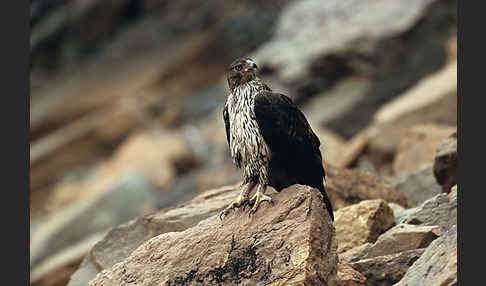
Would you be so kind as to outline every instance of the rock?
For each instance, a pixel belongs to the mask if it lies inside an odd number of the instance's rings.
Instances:
[[[120,178],[118,184],[112,185],[104,192],[99,193],[88,199],[79,202],[55,213],[45,220],[42,225],[38,227],[38,231],[31,234],[30,255],[30,265],[32,269],[49,256],[66,247],[81,240],[87,236],[114,226],[127,221],[138,215],[147,213],[156,209],[161,199],[158,190],[147,178],[140,174],[134,173],[128,173]]]
[[[425,15],[427,10],[434,1],[426,1],[414,2],[406,6],[395,4],[388,4],[380,2],[359,2],[351,1],[341,5],[331,3],[324,5],[318,1],[307,0],[291,4],[284,10],[276,27],[274,39],[260,47],[255,56],[258,61],[269,68],[278,68],[278,74],[284,82],[294,82],[303,79],[309,75],[311,63],[335,54],[337,50],[356,56],[361,55],[373,55],[373,50],[378,48],[377,43],[385,37],[396,37],[408,30]],[[358,59],[353,59],[349,65],[357,69],[363,66],[365,62],[360,65]],[[326,41],[310,41],[325,34]],[[395,19],[399,15],[401,20],[390,25],[390,19]],[[336,27],[340,27],[342,33],[334,33]],[[362,46],[358,47],[355,43],[360,38]],[[360,13],[352,12],[359,9]],[[375,17],[368,17],[371,13]],[[302,46],[302,41],[307,44]],[[277,49],[280,53],[274,53]],[[376,13],[379,9],[380,13]]]
[[[166,132],[150,131],[133,135],[125,140],[121,146],[117,148],[109,161],[101,167],[99,176],[113,176],[117,177],[121,174],[128,171],[133,170],[139,171],[147,177],[151,179],[152,183],[160,188],[167,187],[169,182],[179,173],[187,172],[187,170],[197,165],[197,160],[188,143],[181,136],[174,132]]]
[[[346,140],[330,129],[317,127],[313,129],[321,142],[320,148],[324,164],[328,164],[338,168],[344,168],[352,164],[358,156],[362,153],[366,146],[367,140],[366,133],[361,133],[349,140]]]
[[[455,126],[457,125],[457,62],[451,62],[439,71],[423,79],[416,85],[408,90],[397,98],[381,107],[375,114],[371,123],[373,127],[372,132],[370,136],[369,147],[373,152],[390,153],[394,153],[398,147],[400,139],[411,126],[427,123],[437,123]]]
[[[303,102],[301,108],[312,126],[322,126],[331,129],[328,125],[344,114],[356,109],[356,105],[363,100],[366,95],[367,90],[370,89],[372,82],[369,77],[363,76],[349,76],[339,81],[332,87],[312,96]],[[296,91],[292,91],[291,95],[295,97],[300,94]]]
[[[372,244],[368,243],[349,250],[339,255],[342,262],[349,263],[355,262],[359,260],[377,257],[426,247],[442,233],[440,227],[436,226],[419,226],[407,224],[400,224],[395,226],[379,236],[375,243]]]
[[[248,208],[233,211],[220,222],[218,216],[213,216],[184,231],[166,233],[153,238],[138,247],[128,258],[109,269],[101,272],[88,284],[92,286],[101,285],[155,284],[174,285],[218,285],[223,283],[227,285],[322,285],[337,285],[337,244],[333,225],[327,212],[323,205],[321,195],[317,190],[302,185],[294,185],[273,196],[274,205],[263,204],[253,216],[247,217]]]
[[[102,239],[106,232],[100,232],[89,236],[81,241],[65,248],[44,260],[30,273],[30,279],[31,285],[67,285],[71,275],[78,267],[83,258],[93,246],[96,243]]]
[[[447,286],[457,285],[457,226],[452,226],[450,230],[430,244],[418,260],[414,262],[400,281],[395,286],[416,285]]]
[[[419,169],[430,166],[434,163],[435,152],[440,143],[448,136],[456,130],[456,126],[449,126],[433,124],[423,124],[414,126],[407,130],[400,140],[394,160],[393,165],[394,174],[398,175],[412,172]]]
[[[401,223],[413,224],[418,225],[434,226],[436,225],[441,227],[445,232],[453,226],[457,224],[457,197],[452,197],[450,200],[447,194],[441,193],[423,203],[419,206],[411,210],[412,211],[402,218]]]
[[[367,278],[366,285],[375,286],[390,286],[399,281],[400,281],[412,264],[424,253],[425,249],[415,249],[393,254],[375,257],[373,258],[365,259],[349,264],[354,268],[359,271]],[[419,286],[424,284],[415,284]]]
[[[395,218],[396,219],[397,219],[397,215],[402,212],[405,211],[405,208],[395,203],[388,203],[389,206],[393,211]]]
[[[379,235],[392,227],[395,223],[393,212],[384,200],[380,199],[375,200],[369,200],[363,201],[357,204],[341,208],[335,212],[335,220],[334,224],[336,229],[336,238],[338,242],[338,254],[352,248],[363,244],[367,242],[375,242]]]
[[[142,244],[148,240],[160,234],[170,232],[182,231],[194,226],[202,220],[217,214],[221,211],[237,196],[239,192],[236,185],[210,190],[197,196],[188,202],[172,208],[159,211],[155,213],[146,215],[111,229],[105,237],[93,247],[83,261],[81,265],[72,276],[68,286],[78,286],[87,285],[96,275],[100,271],[111,267],[115,264],[122,261],[126,258],[136,249]]]
[[[368,124],[378,107],[417,83],[423,77],[439,69],[446,62],[445,43],[456,31],[456,3],[452,1],[414,1],[406,4],[397,2],[391,3],[384,1],[364,1],[330,2],[323,6],[320,0],[294,1],[283,10],[275,29],[274,37],[251,54],[262,68],[284,84],[298,90],[297,99],[305,99],[315,94],[329,90],[342,79],[346,79],[352,76],[369,78],[368,88],[362,90],[359,95],[353,97],[353,102],[338,115],[333,115],[333,120],[324,125],[349,138]],[[335,33],[337,28],[341,33]]]
[[[437,181],[442,187],[442,191],[448,193],[451,189],[456,183],[457,152],[457,133],[455,132],[441,143],[438,147],[435,156],[434,164],[433,169],[435,177]]]
[[[340,286],[365,286],[366,278],[366,277],[351,267],[347,265],[342,263],[338,263],[338,270],[337,274]]]
[[[374,174],[356,170],[335,168],[329,164],[326,168],[326,192],[328,192],[330,199],[333,205],[334,209],[338,209],[342,207],[358,203],[364,200],[383,199],[388,202],[392,202],[408,208],[414,206],[414,203],[405,196],[394,189],[387,183]]]
[[[432,165],[424,168],[408,173],[403,174],[397,177],[392,178],[390,181],[391,186],[415,204],[419,204],[441,192],[442,188],[436,181],[433,172]]]
[[[186,172],[199,164],[199,160],[191,146],[183,137],[176,133],[166,130],[148,130],[135,133],[122,142],[107,159],[90,168],[84,179],[71,181],[67,184],[61,181],[49,188],[44,192],[37,190],[35,186],[31,189],[32,201],[36,213],[43,211],[48,213],[59,207],[68,205],[80,199],[86,199],[96,193],[104,191],[119,182],[121,176],[128,172],[138,172],[142,173],[151,180],[153,184],[162,189],[168,187],[172,180],[180,173]],[[83,152],[93,151],[89,156],[94,155],[100,161],[99,154],[94,151],[92,146],[99,144],[98,137],[93,135],[94,130],[90,130],[90,140],[95,140],[88,144],[83,140],[72,142],[60,151],[67,156],[56,153],[51,154],[46,161],[40,160],[38,164],[31,161],[33,177],[39,176],[50,180],[63,175],[67,176],[75,170],[66,165],[67,161],[82,165],[85,159],[77,160],[78,156],[83,156]],[[75,147],[78,143],[82,145],[82,152]]]
[[[163,199],[172,202],[177,202],[179,198],[184,196],[184,194],[178,194],[173,192],[169,187],[173,181],[179,174],[184,173],[198,165],[199,161],[189,143],[180,135],[174,132],[151,130],[134,134],[126,139],[114,152],[110,158],[101,164],[88,178],[66,186],[60,185],[69,189],[54,190],[54,195],[51,201],[53,205],[66,205],[83,199],[84,200],[108,189],[117,184],[121,177],[128,173],[139,173],[150,180],[150,182],[160,190],[168,190],[166,192],[172,192]],[[61,192],[67,196],[60,195]]]

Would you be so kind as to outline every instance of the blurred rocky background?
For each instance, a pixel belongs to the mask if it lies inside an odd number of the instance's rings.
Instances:
[[[392,285],[398,282],[411,285],[426,273],[436,285],[454,285],[456,164],[457,142],[457,17],[455,0],[416,0],[406,1],[360,0],[205,1],[200,0],[157,1],[147,0],[31,0],[30,109],[30,263],[31,285],[86,285],[99,272],[125,259],[142,243],[162,233],[189,231],[200,221],[211,218],[235,197],[234,187],[241,179],[241,173],[231,164],[222,119],[222,110],[227,91],[225,69],[235,57],[248,56],[256,60],[262,77],[274,90],[291,96],[304,112],[321,141],[324,164],[328,174],[326,185],[337,214],[335,224],[339,264],[328,277],[337,275],[340,285]],[[447,256],[435,259],[430,248],[444,248]],[[364,225],[352,225],[355,215],[364,218]],[[447,267],[429,271],[431,263]],[[323,263],[338,263],[332,259]]]

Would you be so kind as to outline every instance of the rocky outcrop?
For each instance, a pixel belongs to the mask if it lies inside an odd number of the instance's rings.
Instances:
[[[395,286],[416,285],[447,286],[457,285],[457,227],[453,226],[449,231],[433,242],[431,244],[425,251],[419,259],[413,263],[404,276]]]
[[[456,131],[456,127],[452,126],[432,124],[422,124],[410,128],[401,138],[394,158],[393,169],[395,176],[407,173],[433,165],[436,151],[439,145],[443,140]]]
[[[408,90],[397,98],[381,107],[374,115],[371,124],[373,128],[370,136],[369,147],[373,152],[390,153],[394,153],[403,134],[411,127],[415,125],[427,123],[438,123],[455,126],[457,123],[457,61],[449,63],[439,71],[423,79],[414,87]]]
[[[378,106],[403,92],[421,79],[424,75],[437,70],[445,63],[446,57],[444,46],[446,41],[455,31],[456,5],[455,1],[414,1],[405,3],[380,1],[362,1],[330,2],[324,5],[319,0],[305,0],[292,3],[284,10],[276,26],[274,37],[252,54],[267,72],[295,92],[290,93],[302,98],[327,90],[340,80],[352,76],[363,76],[368,78],[368,87],[362,90],[353,104],[356,108],[349,108],[333,118],[319,123],[336,130],[347,138],[355,134],[369,122]],[[428,41],[423,42],[424,34],[429,35]],[[326,110],[331,110],[336,106],[325,106]],[[433,37],[428,31],[435,30]]]
[[[118,183],[110,186],[105,192],[99,193],[92,197],[62,210],[53,217],[48,217],[40,226],[35,229],[31,235],[30,248],[30,263],[31,269],[34,269],[42,260],[71,245],[91,235],[129,220],[134,217],[148,213],[155,210],[160,202],[160,195],[156,187],[144,176],[139,173],[127,173]]]
[[[197,226],[181,232],[166,233],[150,239],[135,250],[127,259],[100,273],[96,277],[89,285],[124,285],[142,283],[172,285],[217,285],[223,283],[227,285],[319,285],[337,285],[337,244],[333,225],[327,212],[323,207],[321,195],[317,190],[304,186],[294,185],[273,196],[274,204],[262,205],[254,215],[248,216],[248,208],[233,211],[221,221],[216,215],[200,222]]]
[[[416,249],[425,248],[442,233],[440,227],[436,226],[420,226],[405,224],[399,224],[380,235],[375,243],[367,243],[340,254],[340,259],[346,263],[351,263],[360,260],[372,258],[385,255],[393,254]]]
[[[196,197],[189,202],[183,204],[173,208],[167,209],[141,217],[111,229],[104,238],[97,243],[89,252],[78,269],[72,276],[69,282],[68,286],[79,286],[86,285],[95,277],[98,272],[109,268],[125,259],[144,242],[158,235],[169,232],[182,231],[194,226],[202,220],[217,214],[221,211],[237,196],[239,192],[235,186],[227,186],[221,188],[210,190]]]
[[[445,243],[443,237],[450,237],[456,226],[457,220],[456,216],[457,210],[456,196],[457,188],[454,187],[449,195],[442,193],[426,201],[418,207],[404,210],[396,220],[400,223],[382,234],[378,238],[374,243],[365,243],[339,254],[340,261],[350,266],[365,276],[367,285],[394,285],[399,282],[397,285],[454,285],[457,259],[455,250],[452,246],[452,242]],[[445,250],[440,253],[437,246],[443,242],[447,245],[440,248]],[[413,270],[417,263],[422,266],[417,266],[421,270]],[[422,260],[425,253],[429,253],[426,260]],[[443,274],[440,269],[446,269]],[[428,258],[433,261],[427,262]],[[406,272],[409,277],[405,278]],[[435,270],[431,272],[433,266]]]
[[[382,179],[376,175],[368,172],[351,169],[336,168],[329,164],[326,169],[326,179],[325,184],[327,192],[333,205],[334,209],[338,209],[347,206],[358,203],[364,200],[382,199],[388,202],[392,202],[407,208],[415,205],[415,203],[399,192]]]
[[[441,193],[423,203],[419,206],[415,208],[407,210],[405,212],[399,222],[418,225],[433,226],[440,226],[445,232],[453,226],[457,224],[457,196],[452,196],[450,199],[447,194]]]
[[[438,146],[435,157],[433,169],[435,177],[437,181],[442,187],[443,192],[449,193],[451,189],[456,183],[457,154],[457,133],[454,133],[446,139]]]
[[[30,147],[31,283],[36,286],[66,285],[69,273],[79,266],[68,286],[86,285],[103,271],[115,277],[117,264],[127,268],[126,281],[160,284],[152,271],[138,266],[176,265],[181,271],[171,281],[183,283],[206,275],[203,268],[181,269],[199,263],[187,255],[182,264],[177,256],[156,258],[161,252],[149,259],[140,251],[152,242],[163,243],[162,239],[190,234],[205,225],[237,195],[236,184],[242,179],[241,172],[232,165],[221,115],[221,108],[228,90],[225,74],[228,64],[237,57],[248,56],[256,60],[262,77],[274,91],[289,95],[299,105],[321,142],[322,157],[326,172],[325,187],[336,213],[343,211],[335,222],[338,250],[344,245],[337,268],[314,271],[333,257],[293,264],[304,251],[300,248],[305,232],[289,235],[287,242],[298,248],[270,249],[280,256],[268,261],[240,259],[247,249],[266,254],[267,245],[242,238],[230,254],[231,238],[214,238],[224,245],[221,249],[209,248],[222,255],[214,261],[212,277],[252,284],[254,279],[287,273],[298,284],[324,273],[342,285],[390,285],[396,283],[427,248],[457,222],[457,189],[455,173],[457,138],[444,138],[457,127],[457,0],[413,0],[409,1],[355,0],[322,2],[318,0],[240,1],[211,1],[191,0],[169,1],[33,0],[31,4]],[[305,200],[281,224],[299,217],[304,227],[313,219],[296,211],[305,211],[312,216],[317,209],[304,209]],[[374,209],[361,210],[359,205],[383,199]],[[259,267],[287,259],[289,263],[263,270]],[[251,230],[266,238],[278,230],[271,229],[268,233]],[[245,233],[235,221],[233,233]],[[219,231],[221,224],[213,224],[211,231]],[[240,223],[249,230],[246,216]],[[277,198],[283,194],[269,193]]]
[[[410,200],[415,205],[419,204],[432,197],[440,193],[442,189],[440,185],[437,183],[433,173],[433,168],[431,165],[420,169],[405,173],[401,175],[394,177],[389,180],[391,186],[401,194]]]
[[[338,241],[338,254],[352,248],[363,244],[367,242],[375,242],[379,235],[393,226],[395,223],[393,212],[384,200],[379,199],[377,200],[371,200],[363,201],[357,204],[341,208],[335,212],[335,220],[334,224],[336,229],[336,237]]]
[[[365,276],[367,280],[366,281],[368,286],[391,286],[401,280],[411,265],[424,253],[425,249],[415,249],[398,253],[374,257],[357,261],[349,264],[351,266]]]
[[[366,277],[348,265],[340,263],[338,263],[338,271],[337,275],[339,280],[339,285],[342,286],[364,286],[366,282]]]

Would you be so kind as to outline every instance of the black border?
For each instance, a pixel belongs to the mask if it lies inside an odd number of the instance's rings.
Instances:
[[[459,285],[467,285],[464,281],[463,256],[464,252],[463,247],[464,244],[463,239],[464,239],[463,234],[464,221],[463,208],[464,210],[463,201],[464,197],[462,192],[465,190],[463,172],[463,128],[463,124],[462,120],[463,116],[463,110],[462,106],[463,102],[463,49],[463,15],[463,7],[462,1],[458,0],[457,3],[457,26],[457,75],[457,132],[458,136],[457,149],[458,154],[457,159],[456,181],[458,186],[457,207],[458,208],[457,215],[457,256],[458,261],[457,270],[457,279]]]
[[[7,254],[2,272],[6,274],[3,284],[18,285],[29,285],[30,280],[29,267],[29,229],[30,225],[29,214],[29,160],[30,155],[29,144],[29,103],[30,27],[30,2],[26,0],[17,0],[13,1],[2,1],[0,9],[0,35],[2,35],[1,50],[2,75],[1,79],[2,103],[2,110],[0,120],[2,127],[2,147],[3,159],[2,184],[2,197],[9,199],[3,201],[1,217],[4,223],[2,241],[3,247]]]

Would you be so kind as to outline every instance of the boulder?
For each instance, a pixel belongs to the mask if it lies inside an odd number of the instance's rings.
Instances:
[[[194,227],[181,232],[172,232],[159,235],[140,245],[127,259],[100,273],[88,284],[92,286],[101,285],[157,284],[172,285],[291,285],[337,285],[337,245],[334,228],[326,209],[323,207],[322,198],[318,190],[299,185],[294,185],[273,196],[274,204],[262,204],[254,215],[248,216],[249,208],[241,208],[231,212],[221,221],[217,215],[202,221]]]
[[[341,208],[334,213],[335,218],[336,238],[338,242],[338,254],[352,248],[368,242],[375,242],[379,235],[394,226],[395,222],[393,212],[386,202],[380,198],[376,200],[369,200],[363,201],[357,204]]]
[[[395,286],[417,285],[448,286],[457,285],[457,226],[452,226],[447,232],[430,244],[420,258],[416,260],[403,277]]]
[[[442,187],[437,183],[433,173],[433,168],[430,164],[430,166],[426,167],[410,172],[405,173],[396,177],[392,177],[389,181],[391,186],[401,194],[408,198],[415,205],[419,204],[432,197],[436,195],[442,191]]]
[[[435,157],[433,168],[434,174],[437,181],[442,187],[443,192],[449,193],[451,189],[456,183],[457,152],[457,131],[440,143],[438,147],[436,152]]]
[[[395,203],[388,203],[389,206],[393,211],[395,218],[396,219],[397,219],[397,215],[402,212],[405,211],[405,208]]]
[[[383,153],[395,153],[402,137],[410,127],[420,124],[431,123],[436,123],[453,126],[457,126],[457,62],[451,62],[437,72],[422,79],[416,85],[409,89],[398,97],[379,108],[375,114],[371,123],[373,127],[368,147],[374,152]]]
[[[393,164],[393,170],[395,175],[398,175],[412,172],[416,170],[431,166],[434,162],[436,150],[440,143],[451,134],[456,131],[456,127],[452,126],[433,124],[423,124],[414,126],[407,130],[402,136],[398,145]]]
[[[444,1],[428,0],[403,3],[382,1],[362,1],[330,2],[323,6],[320,0],[294,1],[285,7],[277,23],[274,36],[250,55],[256,60],[265,72],[278,79],[283,84],[296,90],[295,96],[298,101],[304,101],[316,94],[330,91],[341,81],[352,77],[366,78],[364,86],[360,86],[353,92],[354,96],[345,96],[344,102],[326,108],[335,109],[327,122],[318,122],[348,138],[367,126],[379,106],[397,96],[417,83],[421,78],[440,69],[446,60],[445,43],[456,30],[456,2],[448,0]]]
[[[407,212],[402,218],[400,222],[403,223],[428,226],[440,226],[444,232],[452,227],[452,226],[457,224],[457,197],[452,196],[450,199],[447,194],[441,193],[423,203],[419,206]]]
[[[366,278],[366,277],[351,267],[347,265],[342,263],[338,263],[338,270],[337,274],[340,286],[365,286]]]
[[[398,253],[381,256],[360,260],[349,264],[350,266],[359,271],[366,277],[367,286],[389,286],[393,285],[397,282],[400,281],[412,264],[424,253],[425,249],[421,249],[417,249],[405,251]],[[419,286],[424,284],[415,284]]]
[[[71,277],[68,286],[84,286],[95,277],[98,272],[111,267],[115,264],[124,260],[136,249],[143,243],[159,234],[178,231],[182,231],[194,226],[202,220],[217,214],[225,208],[238,194],[237,185],[232,186],[227,186],[207,191],[197,196],[190,201],[174,207],[143,216],[111,229],[104,238],[97,243],[89,252],[78,269],[74,273]]]
[[[415,204],[404,195],[393,188],[386,182],[376,175],[368,172],[352,169],[345,169],[337,168],[331,165],[325,165],[326,174],[325,187],[335,210],[336,209],[358,203],[364,200],[382,199],[388,202],[392,202],[407,208],[414,206]]]
[[[89,235],[89,236],[76,243],[70,245],[43,260],[30,274],[30,281],[31,285],[36,286],[67,285],[70,279],[70,276],[76,271],[86,254],[97,242],[101,240],[106,233],[105,231]]]
[[[121,146],[117,148],[109,161],[100,168],[99,173],[100,177],[109,176],[117,176],[131,170],[135,170],[141,172],[147,177],[151,179],[152,183],[160,188],[167,187],[170,181],[180,173],[187,172],[187,170],[197,165],[198,161],[188,142],[180,135],[175,132],[152,130],[135,134],[126,139]]]
[[[110,188],[119,183],[121,177],[128,173],[139,172],[149,179],[153,185],[160,189],[167,188],[176,176],[190,170],[198,165],[200,161],[189,142],[182,136],[174,131],[153,129],[137,132],[127,138],[115,149],[111,155],[102,160],[89,168],[85,167],[88,171],[79,172],[74,169],[70,173],[84,173],[81,179],[69,180],[60,180],[44,192],[32,189],[32,204],[36,204],[35,210],[36,214],[44,212],[49,213],[78,201],[87,199]],[[54,171],[58,176],[69,177],[68,167],[64,165],[64,174],[56,167],[47,162],[40,161],[40,165],[34,164],[32,172],[39,175],[50,173],[54,176]],[[77,156],[82,156],[72,149],[71,144],[66,152],[70,161]],[[64,160],[59,156],[55,155],[48,160]],[[88,149],[93,147],[85,147]]]
[[[393,254],[426,247],[442,233],[440,227],[436,226],[419,226],[407,224],[400,224],[395,226],[379,236],[375,243],[367,243],[340,254],[341,261],[348,263],[357,262],[355,261],[386,255]]]
[[[31,235],[30,248],[30,265],[32,270],[45,259],[66,247],[80,241],[88,236],[132,219],[137,216],[145,214],[155,210],[161,201],[160,194],[155,186],[144,175],[137,173],[128,173],[119,178],[119,182],[112,185],[103,192],[58,211],[50,216],[41,223]]]
[[[320,127],[313,127],[314,131],[319,138],[321,143],[320,149],[323,159],[324,164],[327,164],[339,168],[345,168],[352,164],[363,151],[365,149],[367,140],[366,133],[361,133],[355,136],[351,140],[346,140],[335,132],[329,129]]]

